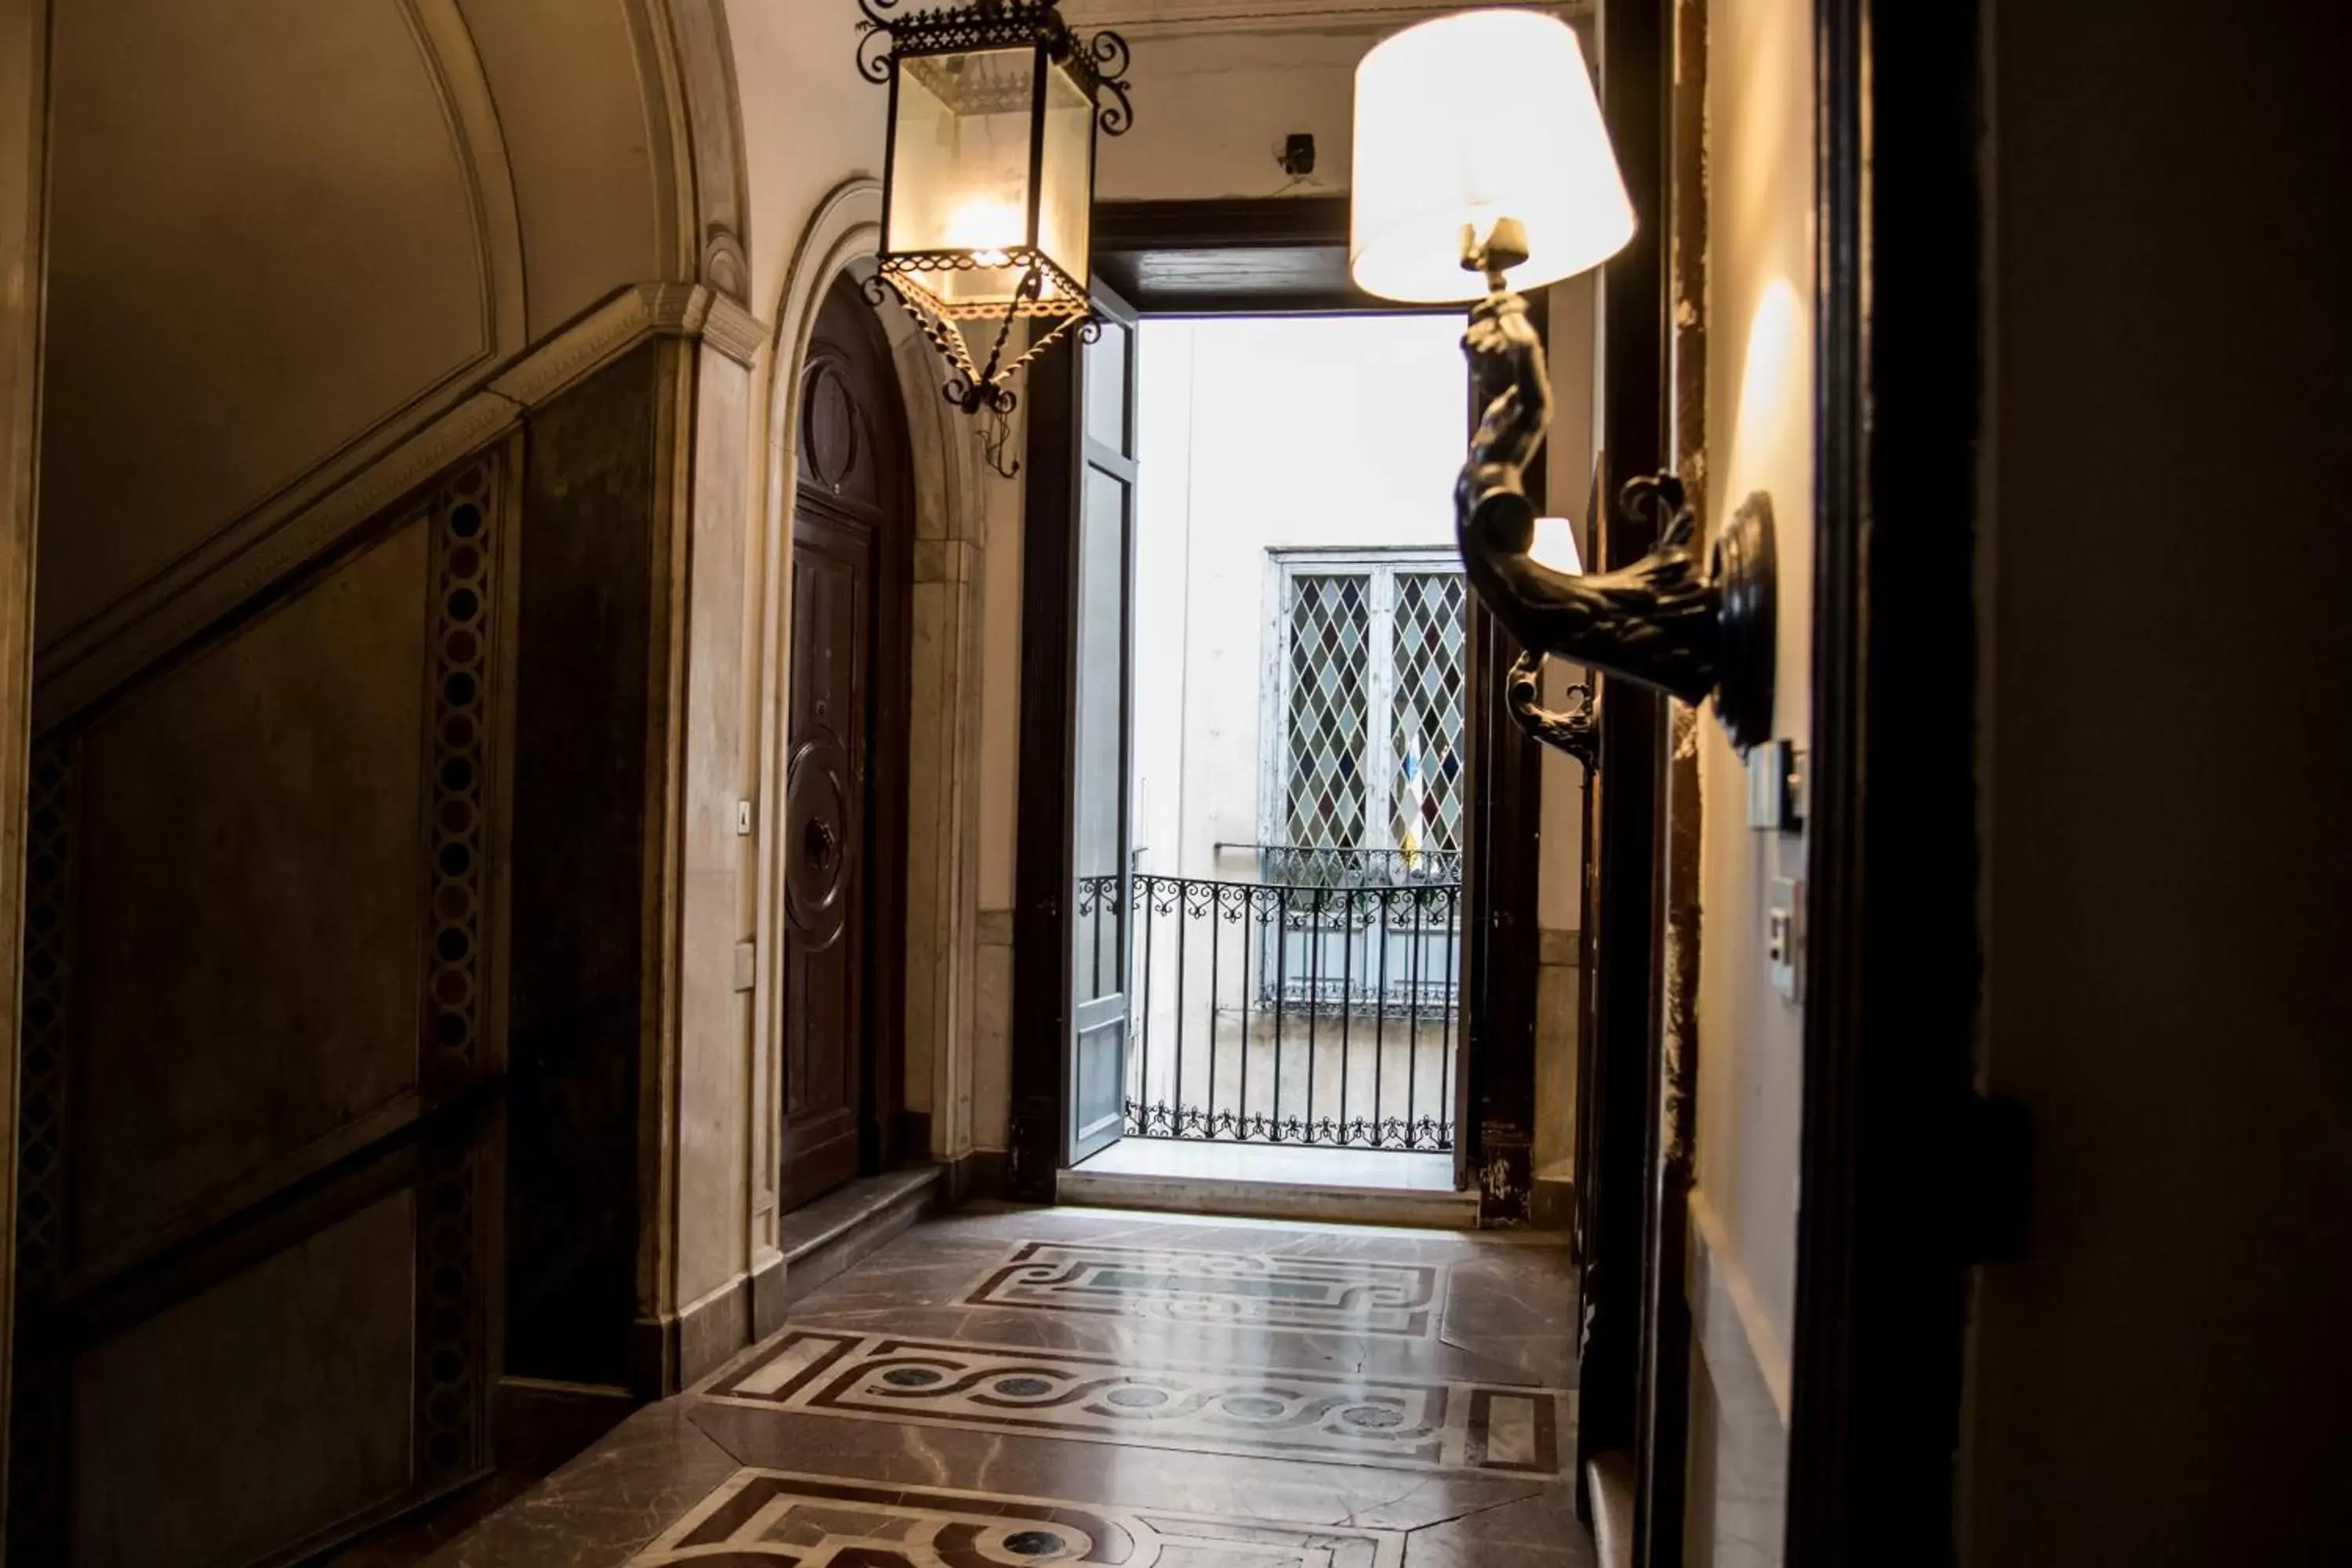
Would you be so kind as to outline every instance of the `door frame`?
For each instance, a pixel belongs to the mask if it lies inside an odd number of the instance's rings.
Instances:
[[[1580,1364],[1576,1478],[1579,1515],[1591,1521],[1597,1480],[1628,1490],[1637,1521],[1644,1512],[1639,1457],[1652,1431],[1643,1367],[1670,1362],[1674,1347],[1658,1342],[1644,1295],[1673,1284],[1649,1268],[1662,1046],[1660,836],[1664,826],[1666,700],[1655,692],[1597,672],[1593,681],[1602,764],[1590,775],[1584,1025],[1579,1061],[1575,1228],[1584,1339]],[[1665,108],[1668,84],[1664,0],[1602,0],[1594,21],[1601,106],[1637,222],[1633,239],[1603,267],[1596,350],[1601,437],[1595,461],[1594,559],[1604,571],[1632,566],[1658,542],[1648,513],[1623,514],[1612,503],[1622,481],[1668,467]]]
[[[10,1409],[16,1239],[16,1162],[25,835],[28,777],[30,682],[41,354],[46,272],[46,251],[48,0],[31,0],[0,13],[0,105],[14,105],[0,121],[0,994],[7,1017],[5,1046],[0,1050],[0,1413]],[[0,1540],[5,1540],[6,1487],[0,1479]],[[7,1434],[0,1430],[0,1479],[7,1475]]]
[[[1070,1159],[1070,1113],[1075,1096],[1073,906],[1067,895],[1075,880],[1076,646],[1080,515],[1087,456],[1081,333],[1055,340],[1028,368],[1023,474],[1024,479],[1015,856],[1015,892],[1007,1187],[1012,1195],[1052,1203],[1059,1173]],[[1131,766],[1133,716],[1130,691],[1121,771]],[[1129,521],[1129,598],[1132,598],[1132,527]],[[1131,682],[1131,646],[1123,656]],[[1123,825],[1131,808],[1122,798]],[[1129,937],[1121,921],[1122,950]]]
[[[1027,392],[1019,756],[1008,1187],[1016,1194],[1050,1202],[1064,1153],[1068,1025],[1069,731],[1075,646],[1073,551],[1084,438],[1073,343],[1065,338],[1031,366]],[[1349,199],[1333,197],[1106,202],[1095,209],[1095,266],[1140,317],[1431,313],[1365,295],[1347,281]],[[1534,1037],[1540,950],[1534,856],[1507,857],[1509,873],[1480,878],[1465,854],[1463,974],[1468,996],[1456,1091],[1456,1184],[1482,1188],[1482,1223],[1523,1223],[1531,1197],[1536,1086]],[[1501,809],[1508,817],[1496,843],[1531,843],[1541,814],[1541,748],[1507,718],[1498,677],[1484,681],[1489,700],[1468,704],[1465,742],[1473,775],[1465,823]],[[1481,1034],[1482,1016],[1502,1020],[1514,1045],[1490,1051]],[[1491,777],[1507,777],[1506,801],[1479,811]],[[1481,765],[1489,734],[1512,765]],[[1473,601],[1470,641],[1475,650],[1484,613]],[[1499,933],[1495,943],[1475,940],[1480,930]],[[1498,1159],[1504,1175],[1485,1190]]]
[[[2005,1174],[1972,1080],[1980,950],[1977,922],[1975,510],[1982,363],[1981,5],[1908,5],[1886,0],[1816,0],[1817,500],[1802,1110],[1785,1558],[1811,1568],[1950,1562],[1970,1255],[1998,1226],[1985,1196],[2018,1190]]]

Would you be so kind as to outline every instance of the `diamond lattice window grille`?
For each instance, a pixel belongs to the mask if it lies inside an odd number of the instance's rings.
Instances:
[[[1370,778],[1372,638],[1370,578],[1361,574],[1298,575],[1291,579],[1286,619],[1287,647],[1284,828],[1288,845],[1303,847],[1355,847],[1363,832]]]
[[[1391,833],[1396,846],[1414,845],[1423,851],[1455,851],[1461,847],[1466,589],[1461,573],[1397,573],[1391,620]]]

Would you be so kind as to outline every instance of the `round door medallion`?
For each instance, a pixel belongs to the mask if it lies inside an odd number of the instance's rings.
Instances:
[[[787,861],[785,881],[787,910],[797,940],[809,949],[825,948],[841,936],[847,917],[847,891],[855,853],[850,833],[850,766],[845,749],[832,736],[805,742],[792,756],[787,770],[782,844]]]
[[[803,405],[803,449],[809,478],[836,494],[842,493],[858,458],[861,443],[860,420],[853,395],[838,365],[823,361],[808,372]]]

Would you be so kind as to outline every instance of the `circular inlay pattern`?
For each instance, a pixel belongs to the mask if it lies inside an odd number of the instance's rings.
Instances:
[[[1402,1419],[1401,1413],[1391,1408],[1368,1405],[1349,1408],[1342,1413],[1342,1420],[1350,1426],[1361,1428],[1389,1428],[1399,1425]]]
[[[1132,1409],[1151,1409],[1166,1405],[1171,1397],[1165,1391],[1152,1388],[1130,1387],[1113,1390],[1108,1395],[1108,1403],[1119,1407]]]
[[[882,1381],[894,1386],[902,1387],[923,1387],[937,1384],[940,1379],[941,1374],[932,1370],[911,1367],[900,1367],[886,1373]]]
[[[1023,1531],[1005,1537],[1003,1544],[1007,1550],[1020,1556],[1043,1556],[1064,1550],[1067,1544],[1064,1538],[1045,1531]]]
[[[1034,1376],[1014,1376],[997,1380],[992,1386],[996,1393],[1012,1397],[1035,1397],[1052,1392],[1053,1384],[1045,1379]]]
[[[1223,1401],[1225,1409],[1231,1414],[1251,1419],[1267,1419],[1283,1414],[1284,1406],[1282,1401],[1260,1395],[1234,1395]]]

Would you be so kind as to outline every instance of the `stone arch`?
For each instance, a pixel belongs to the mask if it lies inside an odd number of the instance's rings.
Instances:
[[[977,918],[978,633],[980,576],[985,550],[985,470],[971,429],[940,392],[941,369],[929,345],[899,311],[883,315],[905,406],[915,485],[915,539],[910,631],[915,651],[909,693],[905,1085],[909,1111],[929,1117],[931,1156],[950,1161],[971,1148],[972,992]],[[789,637],[789,545],[797,479],[798,385],[817,308],[838,276],[870,277],[881,234],[881,184],[861,176],[842,183],[821,201],[801,237],[776,302],[768,361],[761,543],[765,570],[759,673],[759,822],[778,820]],[[773,1146],[782,997],[777,980],[781,847],[763,835],[756,849],[758,934],[753,1124],[754,1184],[771,1193],[780,1153]],[[753,1237],[753,1253],[773,1246],[773,1209]]]

